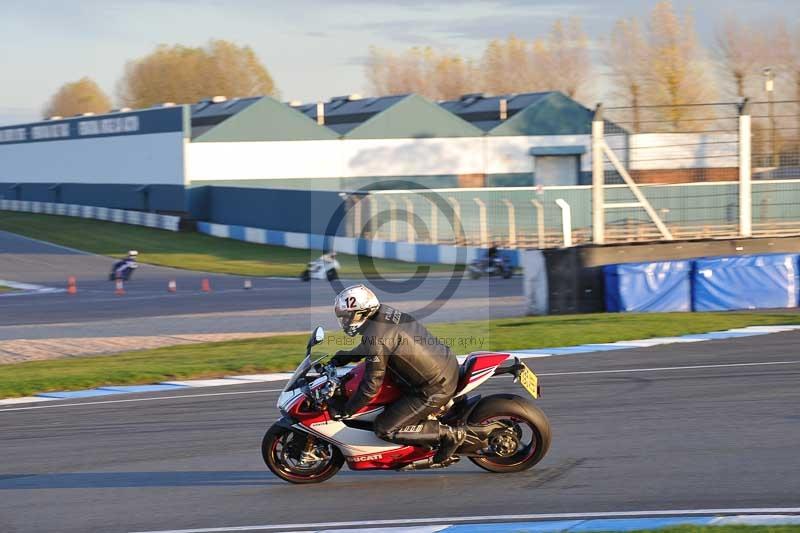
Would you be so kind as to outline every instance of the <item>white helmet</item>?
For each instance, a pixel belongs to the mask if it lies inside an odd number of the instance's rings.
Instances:
[[[128,253],[128,256],[134,257],[138,256],[138,251],[134,250],[130,250]]]
[[[368,319],[376,313],[380,305],[378,298],[372,291],[363,284],[359,284],[347,288],[338,294],[335,300],[334,309],[338,320],[345,334],[351,337],[357,335]]]

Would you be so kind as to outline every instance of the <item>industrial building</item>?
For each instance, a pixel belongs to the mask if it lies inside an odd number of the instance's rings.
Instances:
[[[418,189],[469,189],[543,186],[547,190],[562,190],[560,196],[583,195],[591,179],[591,110],[557,91],[499,96],[469,94],[452,101],[434,102],[415,94],[368,98],[351,95],[311,104],[278,101],[270,97],[232,98],[217,97],[189,105],[165,105],[143,110],[122,110],[100,116],[89,115],[0,128],[0,199],[25,200],[170,213],[199,220],[288,231],[321,233],[342,203],[340,192]],[[607,139],[639,181],[647,181],[648,175],[665,176],[676,182],[701,167],[725,177],[738,167],[735,144],[709,143],[701,157],[691,152],[691,143],[663,142],[659,134],[632,135],[606,121]],[[589,214],[577,209],[576,222]],[[659,145],[675,145],[667,155]],[[636,157],[636,151],[647,150],[646,157]]]

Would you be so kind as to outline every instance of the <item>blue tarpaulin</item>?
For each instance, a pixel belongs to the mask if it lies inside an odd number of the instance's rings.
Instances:
[[[638,311],[654,312],[691,311],[691,261],[665,261],[663,262],[633,263],[610,265],[604,267],[606,310],[611,311]]]
[[[693,308],[697,311],[798,307],[798,297],[797,254],[768,254],[760,255],[708,258],[695,260],[693,280]]]

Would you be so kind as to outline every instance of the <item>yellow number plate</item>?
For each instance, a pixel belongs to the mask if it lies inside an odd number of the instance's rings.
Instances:
[[[522,371],[520,372],[519,379],[523,387],[530,393],[533,398],[538,399],[539,395],[538,378],[535,373],[528,368],[523,362],[522,365]]]

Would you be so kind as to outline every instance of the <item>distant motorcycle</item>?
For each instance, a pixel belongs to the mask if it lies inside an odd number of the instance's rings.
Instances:
[[[121,280],[126,282],[130,280],[134,270],[139,267],[135,259],[138,255],[137,251],[133,250],[129,252],[127,257],[113,264],[108,280],[112,281]]]
[[[511,278],[513,274],[513,270],[508,261],[501,256],[497,256],[492,258],[486,257],[477,260],[471,263],[468,267],[468,271],[471,279],[478,279],[483,276],[502,276],[503,280]]]
[[[300,278],[303,282],[312,279],[328,280],[329,281],[338,279],[338,273],[341,268],[339,263],[335,256],[335,252],[330,254],[324,254],[317,259],[308,263],[307,268],[301,273]]]

